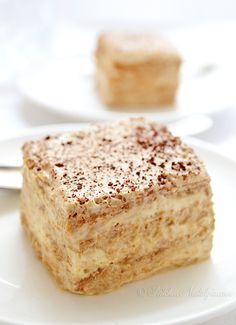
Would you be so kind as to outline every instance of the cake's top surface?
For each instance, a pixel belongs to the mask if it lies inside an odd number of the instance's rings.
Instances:
[[[114,61],[118,63],[129,64],[158,59],[164,59],[162,60],[170,59],[175,61],[180,62],[180,55],[172,44],[166,39],[162,36],[158,34],[143,34],[119,32],[111,32],[109,33],[105,33],[100,35],[98,39],[97,48],[97,55],[99,52],[103,54],[102,55],[106,54]]]
[[[172,136],[165,126],[139,118],[122,121],[97,124],[77,132],[48,136],[40,140],[30,141],[23,146],[25,164],[36,173],[48,175],[52,187],[62,190],[65,200],[78,202],[82,204],[105,195],[115,197],[122,194],[142,191],[157,186],[158,191],[167,190],[177,187],[178,181],[185,182],[191,181],[204,172],[203,166],[191,148],[181,142],[180,138]]]

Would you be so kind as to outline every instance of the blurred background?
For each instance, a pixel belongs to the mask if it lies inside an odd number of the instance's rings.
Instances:
[[[190,88],[188,97],[192,100],[186,102],[186,111],[196,104],[201,114],[203,105],[206,112],[212,119],[214,123],[212,128],[199,135],[199,137],[210,142],[223,145],[224,149],[230,151],[236,135],[235,127],[236,123],[236,93],[235,89],[236,79],[236,48],[235,44],[236,34],[236,2],[232,0],[205,1],[201,0],[118,0],[40,0],[0,0],[0,137],[6,137],[25,127],[55,123],[71,122],[80,121],[80,117],[72,114],[64,114],[65,112],[49,109],[50,102],[42,98],[46,94],[39,91],[35,95],[35,88],[42,89],[42,83],[35,86],[38,76],[35,69],[42,66],[47,62],[63,59],[84,58],[92,58],[97,33],[102,30],[118,29],[159,30],[171,35],[171,38],[177,45],[183,55],[185,62],[184,74],[198,79],[198,85],[201,85],[201,92],[192,92]],[[53,96],[55,106],[60,107],[62,99],[57,88],[53,89],[47,83],[46,87]],[[22,81],[30,72],[31,78],[22,86]],[[71,79],[72,88],[76,90],[76,85]],[[59,70],[58,75],[63,77]]]
[[[234,36],[225,24],[230,25],[234,24],[236,17],[236,5],[234,0],[203,1],[189,0],[122,0],[118,1],[114,0],[43,0],[39,1],[33,0],[0,0],[0,84],[14,83],[16,77],[31,65],[40,60],[51,57],[73,56],[85,50],[86,46],[90,47],[89,40],[86,41],[86,33],[82,34],[81,29],[88,33],[88,29],[95,29],[126,28],[145,28],[162,30],[187,29],[201,25],[205,25],[206,31],[216,28],[212,34],[208,44],[218,42],[220,52],[224,48],[222,43],[229,41],[234,51]],[[198,50],[205,50],[207,56],[208,48]],[[225,26],[219,26],[220,22]]]

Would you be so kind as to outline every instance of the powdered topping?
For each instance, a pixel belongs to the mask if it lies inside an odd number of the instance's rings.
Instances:
[[[78,201],[81,205],[90,200],[95,200],[100,197],[109,196],[115,197],[117,195],[130,192],[145,190],[157,185],[160,191],[175,186],[179,179],[186,179],[200,173],[202,164],[193,151],[178,138],[173,136],[165,126],[139,118],[118,122],[113,122],[94,125],[87,129],[69,134],[50,135],[42,139],[26,143],[23,148],[25,161],[29,167],[39,173],[46,172],[58,185],[63,192],[66,200]]]

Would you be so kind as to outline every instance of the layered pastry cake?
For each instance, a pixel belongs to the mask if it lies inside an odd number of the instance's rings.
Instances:
[[[96,78],[98,91],[103,101],[109,106],[131,107],[146,106],[169,106],[174,104],[179,80],[179,72],[181,61],[181,57],[175,48],[165,39],[162,36],[154,34],[140,34],[118,33],[104,33],[98,38],[97,47],[95,55],[96,59]]]
[[[37,254],[53,275],[62,288],[78,294],[98,294],[112,291],[126,283],[148,277],[160,271],[201,261],[209,257],[212,246],[212,236],[214,225],[210,179],[202,162],[191,149],[178,138],[173,136],[166,127],[156,123],[139,118],[94,125],[81,131],[48,136],[42,139],[28,142],[23,146],[24,165],[23,170],[23,186],[21,196],[21,221]]]

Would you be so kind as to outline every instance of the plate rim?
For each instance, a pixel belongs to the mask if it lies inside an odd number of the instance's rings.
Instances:
[[[75,57],[54,57],[41,62],[39,66],[35,68],[28,69],[25,74],[20,76],[17,80],[16,85],[19,92],[29,103],[35,104],[41,110],[47,111],[62,117],[73,118],[77,120],[77,121],[88,122],[113,120],[122,118],[126,118],[129,116],[136,117],[143,115],[148,118],[152,117],[159,119],[163,122],[170,122],[177,119],[186,117],[195,114],[203,114],[207,115],[216,113],[224,109],[224,106],[216,104],[212,110],[206,111],[199,106],[199,110],[191,112],[187,108],[183,111],[178,109],[176,103],[173,105],[175,109],[166,111],[164,107],[159,111],[154,109],[146,111],[124,111],[114,110],[107,108],[105,104],[103,110],[93,118],[90,114],[85,114],[75,110],[68,106],[62,105],[47,101],[44,97],[36,96],[34,91],[32,92],[28,85],[30,84],[30,80],[34,79],[41,71],[40,67],[45,70],[49,65],[49,67],[55,64],[59,65],[60,61],[65,62],[69,62],[75,59]],[[180,81],[179,85],[185,84],[185,80],[181,80],[181,71],[180,74]],[[85,57],[78,55],[77,60]],[[89,57],[93,62],[93,56]],[[176,97],[178,98],[178,88]],[[98,101],[100,101],[100,97],[98,95]],[[87,111],[84,107],[83,111]]]

